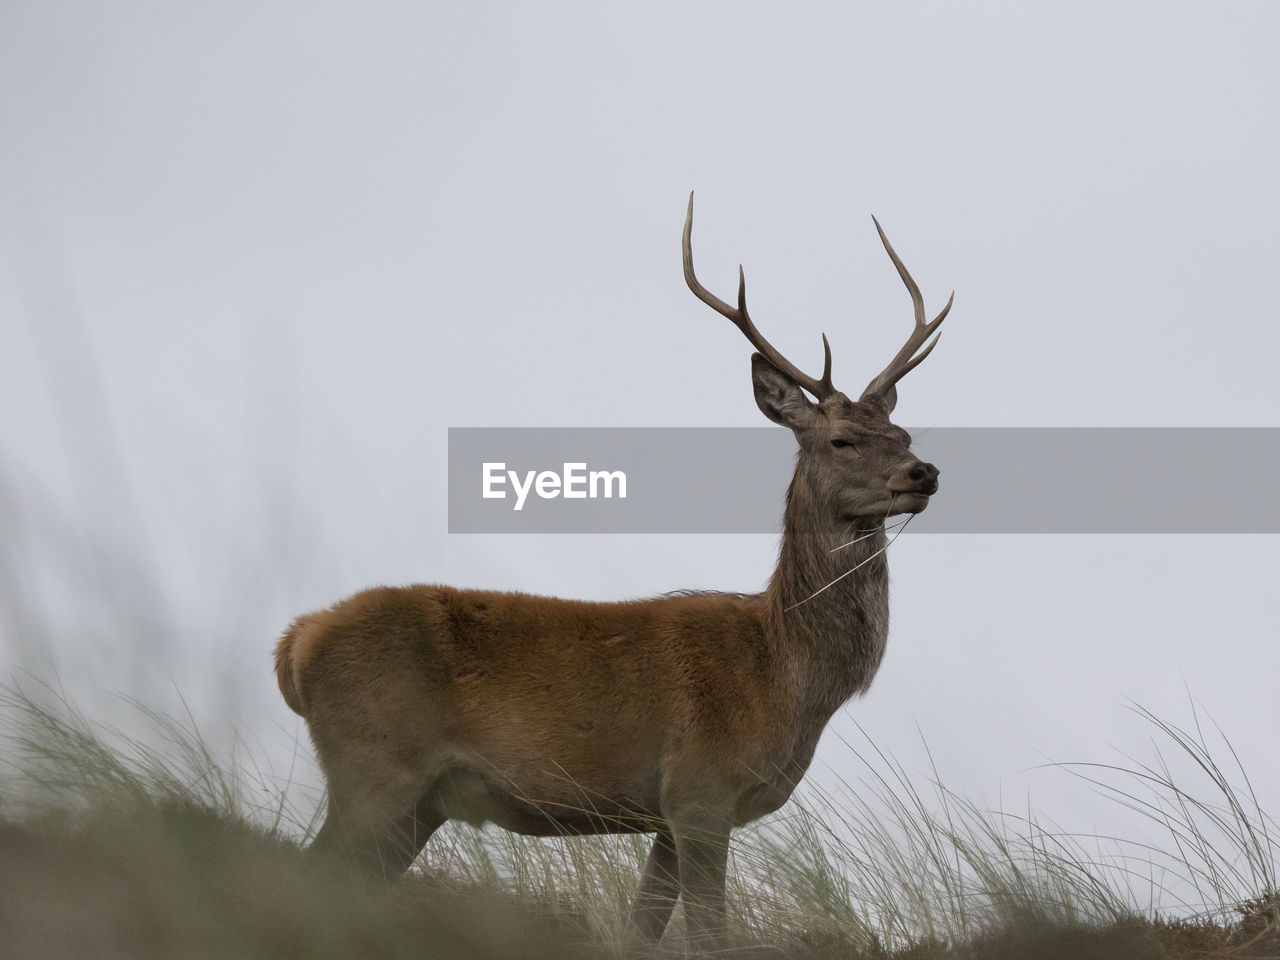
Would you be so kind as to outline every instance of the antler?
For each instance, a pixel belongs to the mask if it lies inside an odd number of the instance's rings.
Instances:
[[[886,368],[871,381],[863,393],[861,399],[888,398],[898,381],[928,356],[940,338],[940,332],[921,353],[916,353],[947,315],[954,299],[954,290],[940,313],[931,322],[925,323],[925,308],[920,290],[903,263],[892,247],[878,221],[873,215],[873,221],[885,248],[898,271],[911,296],[915,317],[915,328],[905,344]]]
[[[738,294],[738,305],[736,309],[709,292],[697,279],[694,271],[691,242],[693,211],[693,194],[691,191],[686,221],[683,232],[683,262],[685,279],[690,289],[699,299],[730,320],[740,329],[754,347],[777,369],[789,377],[820,401],[838,392],[831,382],[831,351],[824,333],[823,339],[825,357],[822,379],[816,380],[803,373],[774,348],[758,331],[748,314],[745,296],[745,277],[741,265],[739,269],[740,278]]]

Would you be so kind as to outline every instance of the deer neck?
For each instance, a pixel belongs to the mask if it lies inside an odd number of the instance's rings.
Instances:
[[[766,593],[768,632],[791,663],[799,694],[811,709],[832,713],[854,694],[867,690],[883,656],[888,628],[888,574],[884,551],[887,542],[883,519],[867,518],[832,526],[828,517],[820,515],[798,470],[789,490],[778,565]]]

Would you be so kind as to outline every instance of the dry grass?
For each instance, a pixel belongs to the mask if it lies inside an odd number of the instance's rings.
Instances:
[[[90,955],[105,957],[655,957],[683,955],[678,916],[664,943],[652,948],[628,940],[625,914],[646,851],[643,837],[528,839],[500,832],[448,827],[432,840],[418,870],[403,882],[383,883],[308,859],[298,845],[314,828],[314,803],[293,806],[294,790],[243,761],[219,764],[190,722],[147,713],[154,736],[143,742],[97,728],[48,689],[8,687],[1,700],[11,761],[0,808],[0,955],[11,958]],[[1280,958],[1280,901],[1275,892],[1274,823],[1260,810],[1240,769],[1232,779],[1215,763],[1198,725],[1190,732],[1148,716],[1167,743],[1206,777],[1208,795],[1175,780],[1168,761],[1075,770],[1168,832],[1167,851],[1048,830],[1031,816],[987,811],[947,790],[935,777],[921,782],[873,747],[858,755],[863,775],[833,795],[810,793],[781,816],[736,835],[730,893],[733,931],[743,957],[1014,960],[1018,958]],[[1139,906],[1147,895],[1129,881],[1159,875],[1163,891],[1184,891],[1167,916]]]

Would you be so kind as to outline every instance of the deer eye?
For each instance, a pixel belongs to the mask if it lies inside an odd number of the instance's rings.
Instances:
[[[832,446],[838,449],[853,447],[852,443],[846,440],[840,438],[836,438],[831,441]]]

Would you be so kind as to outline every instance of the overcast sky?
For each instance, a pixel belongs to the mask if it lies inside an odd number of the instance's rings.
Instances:
[[[896,421],[917,429],[940,426],[1278,426],[1276,264],[1280,262],[1275,4],[985,4],[166,4],[8,3],[0,14],[0,515],[19,587],[10,589],[2,658],[61,676],[77,696],[118,689],[150,699],[171,683],[205,716],[261,734],[299,729],[274,688],[269,649],[289,618],[373,583],[440,582],[607,600],[694,586],[756,591],[772,572],[775,536],[447,536],[446,429],[452,426],[758,426],[745,340],[684,288],[678,238],[689,189],[696,189],[699,277],[726,298],[745,263],[755,322],[800,367],[817,367],[823,330],[833,343],[836,384],[853,393],[886,363],[910,330],[910,302],[870,223],[876,213],[936,312],[954,287],[957,299],[939,349],[903,383]],[[911,766],[923,766],[922,733],[945,780],[973,796],[1030,793],[1051,808],[1062,777],[1023,771],[1041,760],[1114,759],[1113,746],[1144,756],[1149,730],[1125,709],[1129,698],[1185,723],[1187,687],[1228,731],[1267,807],[1280,810],[1274,536],[914,536],[894,544],[890,652],[870,694],[837,717],[840,732],[858,725]],[[1236,476],[1227,462],[1203,512],[1222,498],[1275,497],[1274,477]],[[1113,476],[1119,488],[1161,482],[1138,461]],[[847,770],[847,750],[829,736],[818,761]]]

